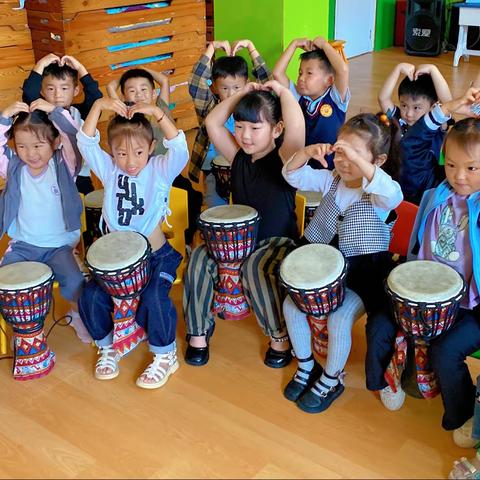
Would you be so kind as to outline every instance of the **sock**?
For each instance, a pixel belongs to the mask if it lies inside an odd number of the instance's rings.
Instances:
[[[339,380],[338,376],[332,376],[328,374],[324,371],[321,376],[319,380],[315,383],[314,388],[320,392],[325,391],[325,392],[336,386],[339,382]]]

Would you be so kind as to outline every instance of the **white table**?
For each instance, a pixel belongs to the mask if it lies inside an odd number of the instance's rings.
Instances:
[[[455,52],[453,66],[457,67],[462,56],[468,61],[470,55],[480,56],[480,50],[470,50],[467,48],[468,26],[476,26],[480,27],[480,2],[476,3],[456,3],[451,6],[459,9],[459,30],[457,48]]]

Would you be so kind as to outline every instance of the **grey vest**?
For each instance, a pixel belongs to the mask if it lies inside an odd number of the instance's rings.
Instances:
[[[318,243],[329,244],[337,234],[339,249],[346,257],[375,253],[388,250],[391,237],[391,230],[395,221],[388,224],[384,222],[378,217],[370,200],[370,194],[364,193],[360,199],[349,206],[345,211],[341,212],[335,200],[336,193],[340,179],[337,174],[329,190],[317,208],[311,221],[305,231],[304,237],[311,243]]]

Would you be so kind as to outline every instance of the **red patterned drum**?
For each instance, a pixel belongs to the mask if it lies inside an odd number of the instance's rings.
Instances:
[[[221,317],[227,320],[239,320],[247,316],[250,311],[249,306],[245,297],[239,276],[243,261],[254,251],[260,219],[258,212],[253,208],[243,205],[226,205],[210,208],[201,213],[198,223],[199,228],[203,235],[209,254],[218,264],[219,282],[216,288],[214,299],[214,310]]]
[[[320,244],[310,244],[298,248],[289,254],[281,264],[280,273],[280,282],[287,290],[290,296],[298,308],[303,312],[307,314],[307,318],[312,328],[313,349],[322,356],[326,355],[328,337],[327,326],[327,317],[330,312],[334,312],[343,303],[345,292],[345,283],[347,268],[343,255],[340,251],[328,245]]]
[[[229,162],[222,156],[218,156],[214,158],[211,164],[211,172],[215,178],[216,184],[216,190],[219,196],[228,201],[230,197],[231,191],[231,166]]]
[[[394,356],[385,376],[389,384],[394,390],[398,387],[403,369],[405,368],[407,343],[404,337],[409,337],[413,339],[415,351],[416,373],[419,390],[425,398],[431,398],[437,394],[438,390],[433,373],[430,368],[428,356],[428,341],[447,331],[453,325],[463,296],[466,290],[466,286],[462,277],[450,266],[438,262],[419,260],[402,264],[393,269],[387,279],[385,288],[391,299],[396,320],[401,330],[397,336],[396,349]]]
[[[28,380],[42,377],[48,374],[55,364],[55,355],[47,345],[44,330],[45,319],[50,309],[54,276],[52,271],[47,265],[37,262],[20,262],[0,267],[0,310],[6,322],[12,325],[14,340],[14,354],[13,377],[17,380]]]
[[[114,303],[114,322],[113,345],[120,355],[125,355],[135,348],[138,344],[146,338],[146,332],[135,322],[135,316],[141,293],[148,283],[150,276],[150,260],[151,248],[147,239],[139,233],[127,231],[116,231],[103,236],[94,242],[87,252],[86,263],[94,278],[104,290],[112,296]]]

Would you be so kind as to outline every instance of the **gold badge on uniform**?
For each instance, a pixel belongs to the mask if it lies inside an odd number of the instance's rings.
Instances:
[[[320,113],[322,116],[327,118],[331,116],[333,112],[331,105],[327,104],[323,104],[320,109]]]

